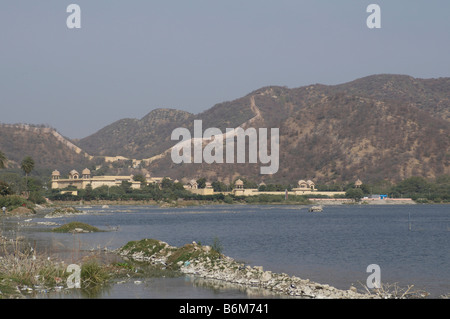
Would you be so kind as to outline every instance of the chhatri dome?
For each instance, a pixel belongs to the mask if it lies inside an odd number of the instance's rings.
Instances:
[[[60,172],[58,170],[54,170],[52,173],[52,179],[54,180],[58,180],[60,177]]]

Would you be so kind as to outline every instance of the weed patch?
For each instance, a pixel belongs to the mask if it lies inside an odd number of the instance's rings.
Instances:
[[[101,230],[96,227],[90,225],[85,223],[79,222],[71,222],[58,227],[51,230],[54,232],[64,233],[75,232],[100,232]]]

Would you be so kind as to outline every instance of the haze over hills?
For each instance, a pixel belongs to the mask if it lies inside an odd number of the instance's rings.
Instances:
[[[37,165],[60,169],[73,164],[75,168],[82,169],[87,160],[91,161],[100,156],[122,156],[135,159],[152,159],[142,163],[153,175],[171,177],[175,179],[206,177],[212,181],[217,179],[229,182],[239,175],[258,181],[292,183],[299,179],[310,179],[324,183],[353,181],[357,178],[367,181],[386,179],[394,181],[416,175],[428,178],[450,173],[450,78],[428,79],[419,79],[403,75],[382,75],[369,76],[339,85],[330,86],[318,84],[291,89],[277,86],[264,87],[236,100],[220,103],[201,113],[196,114],[170,109],[160,109],[154,110],[141,119],[123,119],[104,127],[94,134],[77,141],[58,144],[50,135],[31,133],[18,127],[13,134],[11,126],[0,125],[0,148],[8,158],[15,160],[27,152],[34,157]],[[245,127],[280,128],[280,160],[278,173],[271,175],[259,175],[260,164],[173,164],[169,150],[178,141],[171,141],[171,132],[178,127],[185,127],[192,130],[194,119],[203,120],[203,129],[217,127],[224,133],[226,128]],[[38,148],[29,143],[35,143],[29,134],[42,137]],[[79,149],[69,147],[73,142]]]

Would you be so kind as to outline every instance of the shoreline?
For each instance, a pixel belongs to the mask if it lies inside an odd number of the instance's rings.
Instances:
[[[86,208],[92,206],[105,206],[106,209],[110,206],[152,206],[162,208],[183,208],[199,206],[234,205],[241,205],[264,206],[272,205],[277,206],[293,206],[306,207],[316,205],[326,206],[347,205],[367,206],[378,205],[443,205],[450,204],[445,202],[439,203],[430,202],[424,203],[419,203],[409,198],[368,199],[363,199],[357,203],[353,199],[314,198],[309,198],[307,202],[288,201],[278,202],[254,202],[250,203],[238,201],[232,203],[204,200],[177,200],[169,202],[163,201],[145,200],[104,200],[82,201],[49,201],[45,204],[36,204],[32,209],[23,207],[19,207],[12,210],[6,210],[6,212],[0,212],[0,216],[35,216],[37,212],[49,210],[57,208],[72,207]]]
[[[139,241],[129,243],[115,251],[120,257],[134,261],[145,262],[156,267],[175,269],[184,275],[200,279],[216,281],[248,288],[257,288],[266,290],[278,296],[293,297],[305,299],[378,299],[383,297],[377,294],[361,293],[354,286],[347,290],[338,289],[327,284],[322,284],[283,273],[279,274],[271,271],[264,271],[262,266],[250,266],[239,262],[214,250],[211,246],[204,246],[195,242],[178,248],[170,245],[165,242],[154,239],[144,239]],[[173,258],[179,255],[183,256],[180,258]]]
[[[275,296],[304,299],[391,299],[426,298],[429,294],[423,291],[411,291],[412,285],[402,289],[396,285],[382,285],[378,288],[370,289],[362,285],[362,292],[353,286],[346,290],[336,288],[328,284],[324,284],[301,278],[297,276],[290,276],[285,273],[280,273],[264,270],[262,266],[249,266],[230,257],[222,254],[213,247],[198,244],[194,241],[181,247],[174,247],[162,241],[154,239],[141,239],[143,240],[130,242],[115,252],[126,260],[144,262],[155,267],[179,271],[182,275],[194,277],[194,279],[215,281],[224,284],[236,285],[243,288],[250,288],[262,289]]]
[[[157,206],[163,208],[170,208],[214,205],[259,205],[263,206],[272,205],[281,206],[285,205],[292,206],[307,206],[316,204],[327,205],[417,205],[418,203],[411,199],[362,199],[359,203],[351,199],[339,199],[317,198],[309,198],[308,203],[292,201],[278,202],[257,202],[253,203],[237,202],[229,203],[204,200],[178,200],[170,202],[164,202],[135,200],[126,201],[112,200],[78,201],[55,201],[41,206],[48,209],[53,207],[78,206],[76,207],[91,206],[101,206],[105,205],[110,206]],[[422,203],[425,204],[447,204],[445,203]]]

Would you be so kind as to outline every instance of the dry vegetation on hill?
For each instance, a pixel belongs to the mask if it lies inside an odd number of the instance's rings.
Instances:
[[[138,159],[149,158],[162,153],[178,142],[170,140],[171,131],[179,126],[192,129],[194,119],[202,119],[204,129],[217,126],[223,133],[227,127],[236,127],[242,124],[253,127],[280,128],[280,168],[277,174],[270,176],[259,176],[259,164],[175,164],[171,161],[170,153],[144,167],[154,175],[165,175],[174,178],[196,178],[203,176],[207,178],[232,181],[236,176],[245,176],[254,180],[264,180],[268,182],[292,182],[302,177],[328,183],[361,179],[365,181],[391,180],[395,182],[414,175],[432,179],[450,173],[450,78],[430,79],[418,79],[402,75],[373,75],[347,83],[331,86],[318,84],[292,89],[274,86],[261,88],[237,100],[220,103],[197,115],[170,109],[156,109],[141,119],[124,119],[111,124],[92,135],[75,142],[83,151],[95,156],[121,156]],[[81,169],[102,161],[90,162],[83,154],[79,154],[47,132],[32,132],[0,124],[0,147],[12,164],[19,163],[24,154],[32,156],[36,162],[36,166],[62,170],[72,168]]]

